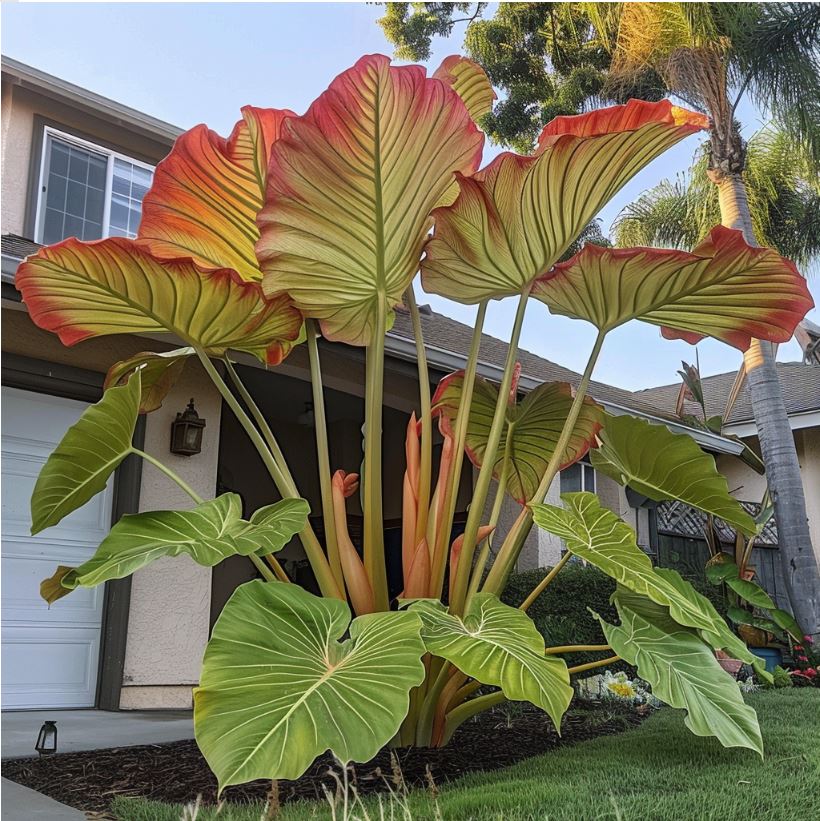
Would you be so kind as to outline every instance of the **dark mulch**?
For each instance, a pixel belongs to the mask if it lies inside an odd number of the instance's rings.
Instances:
[[[193,740],[167,744],[138,746],[3,761],[3,776],[81,810],[105,812],[116,796],[138,797],[173,803],[190,802],[200,795],[207,804],[216,802],[216,781]],[[562,745],[622,731],[641,722],[641,716],[622,708],[581,705],[574,707],[564,718],[560,738],[549,718],[541,710],[519,705],[481,715],[459,728],[452,742],[443,749],[407,748],[395,750],[405,783],[410,786],[428,785],[428,766],[436,785],[473,771],[498,769]],[[322,785],[335,792],[336,783],[327,771],[335,764],[329,755],[321,756],[299,780],[280,782],[280,800],[324,798]],[[370,762],[354,766],[352,778],[361,794],[387,789],[385,781],[394,786],[394,774],[389,751],[383,750]],[[226,800],[238,803],[265,799],[271,782],[258,781],[225,790]]]

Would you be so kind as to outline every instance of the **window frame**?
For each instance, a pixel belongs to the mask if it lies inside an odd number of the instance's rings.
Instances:
[[[580,491],[574,492],[588,492],[597,494],[597,473],[592,465],[587,452],[581,459],[574,463],[570,467],[574,467],[578,465],[580,469]],[[586,476],[591,476],[591,482],[593,486],[592,490],[586,489]],[[560,487],[561,475],[565,472],[561,471],[559,474],[559,489]],[[561,493],[566,492],[561,489]]]
[[[113,189],[114,160],[118,159],[151,172],[153,177],[157,165],[150,164],[129,155],[76,136],[46,124],[43,127],[36,192],[36,203],[34,219],[34,241],[42,244],[45,225],[46,196],[47,192],[43,190],[47,182],[45,176],[49,161],[49,147],[55,138],[61,141],[106,158],[106,171],[102,225],[102,238],[110,238],[110,219]]]

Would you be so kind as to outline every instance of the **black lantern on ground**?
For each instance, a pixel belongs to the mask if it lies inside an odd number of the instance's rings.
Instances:
[[[176,419],[172,422],[170,451],[175,454],[189,456],[201,453],[203,430],[206,424],[206,420],[200,418],[195,408],[192,397],[185,411],[177,414]]]
[[[56,721],[45,721],[40,729],[35,746],[35,750],[41,755],[47,755],[56,752],[57,746],[57,734]]]

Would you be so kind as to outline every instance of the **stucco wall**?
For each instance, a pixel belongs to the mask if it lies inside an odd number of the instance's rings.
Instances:
[[[30,151],[31,151],[33,122],[35,108],[31,100],[25,98],[24,92],[4,83],[2,91],[2,179],[0,183],[0,195],[2,199],[2,229],[4,233],[24,234]]]

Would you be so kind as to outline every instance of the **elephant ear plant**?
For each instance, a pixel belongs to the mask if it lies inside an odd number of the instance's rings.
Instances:
[[[586,390],[607,333],[634,318],[660,326],[663,336],[694,342],[707,335],[744,350],[754,338],[785,342],[812,302],[795,266],[770,250],[748,247],[739,232],[718,227],[693,253],[652,249],[608,250],[589,245],[568,261],[559,262],[584,228],[618,190],[661,152],[708,125],[703,117],[663,102],[629,104],[550,122],[531,157],[504,152],[479,171],[484,138],[473,121],[488,110],[494,93],[480,68],[453,56],[430,78],[420,66],[395,66],[379,55],[364,57],[336,78],[304,114],[248,107],[227,141],[200,125],[182,135],[156,172],[137,239],[71,240],[41,250],[21,267],[17,280],[33,320],[69,345],[104,334],[164,333],[183,346],[163,354],[141,354],[112,366],[104,396],[70,429],[41,472],[32,501],[35,532],[55,524],[98,492],[124,457],[137,452],[179,483],[192,496],[192,510],[147,512],[122,518],[85,565],[61,569],[41,587],[46,600],[126,575],[157,557],[184,553],[208,567],[233,554],[248,556],[262,576],[237,588],[212,630],[195,699],[196,738],[221,787],[258,778],[296,778],[327,748],[342,760],[367,761],[385,744],[442,746],[464,720],[506,699],[531,701],[560,723],[572,696],[571,676],[621,657],[636,665],[660,698],[686,710],[692,732],[762,751],[756,717],[714,658],[715,649],[757,663],[706,600],[674,573],[653,568],[630,528],[589,493],[565,494],[563,508],[542,504],[556,473],[593,450],[595,467],[655,498],[678,498],[753,534],[756,524],[731,496],[713,461],[689,439],[634,419],[608,417]],[[157,407],[188,359],[197,358],[256,447],[282,498],[244,520],[235,494],[203,500],[160,462],[131,444],[137,415]],[[230,358],[235,351],[275,366],[298,344],[306,344],[311,368],[324,538],[319,541],[272,428],[240,380]],[[397,305],[409,308],[416,333],[420,402],[407,427],[402,530],[403,594],[391,602],[386,578],[381,439],[385,342]],[[620,626],[604,624],[608,655],[596,664],[569,669],[561,656],[585,647],[546,647],[525,610],[572,555],[616,578]],[[598,333],[580,385],[545,384],[518,402],[516,354],[526,307],[534,302],[593,325]],[[318,337],[366,349],[363,477],[337,470],[330,464]],[[432,397],[413,281],[420,270],[424,290],[479,307],[465,369],[444,379]],[[567,554],[518,609],[498,600],[533,521],[566,541]],[[487,301],[508,297],[518,301],[501,383],[493,385],[476,374]],[[320,589],[318,598],[290,581],[274,554],[297,533]],[[464,452],[478,469],[464,534],[451,539]],[[345,504],[359,483],[365,523],[361,556],[348,534]],[[506,533],[496,531],[505,494],[520,503],[520,514]],[[434,423],[444,438],[440,467],[433,476]],[[532,319],[548,326],[546,310]]]

